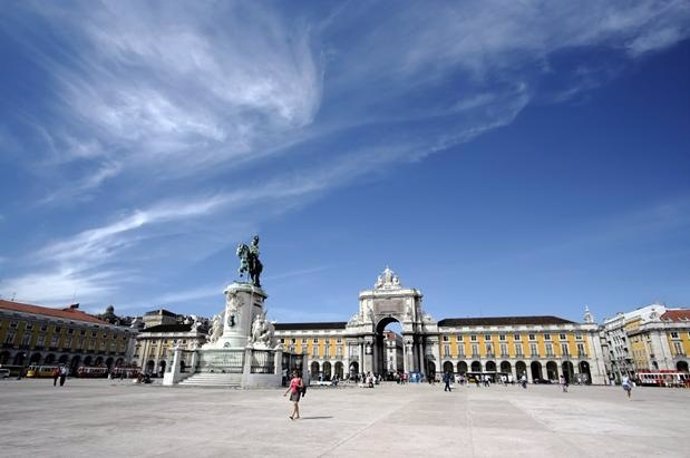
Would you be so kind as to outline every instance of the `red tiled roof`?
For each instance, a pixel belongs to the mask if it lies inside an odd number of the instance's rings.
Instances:
[[[77,309],[76,307],[72,308],[59,309],[40,306],[4,300],[0,299],[0,309],[18,312],[41,315],[45,316],[70,320],[86,322],[98,324],[108,324],[108,323]]]
[[[674,322],[683,321],[690,321],[690,309],[682,309],[678,310],[668,310],[661,316],[661,320],[666,321],[676,321]]]

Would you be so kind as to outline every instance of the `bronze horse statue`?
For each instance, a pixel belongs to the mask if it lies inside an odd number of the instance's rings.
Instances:
[[[260,276],[263,269],[263,266],[258,256],[258,236],[255,236],[251,246],[241,243],[238,245],[236,253],[240,260],[240,266],[238,269],[241,279],[246,272],[247,278],[255,287],[261,287],[260,280]]]

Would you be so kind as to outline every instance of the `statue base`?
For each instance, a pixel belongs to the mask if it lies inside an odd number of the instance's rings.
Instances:
[[[274,341],[272,325],[266,321],[264,303],[268,296],[262,289],[249,283],[234,282],[224,289],[225,307],[214,319],[208,342],[194,353],[194,374],[179,382],[184,385],[222,386],[227,387],[250,388],[280,387],[282,375],[282,348]],[[179,379],[170,375],[170,385],[176,384]],[[178,368],[174,365],[173,371]]]

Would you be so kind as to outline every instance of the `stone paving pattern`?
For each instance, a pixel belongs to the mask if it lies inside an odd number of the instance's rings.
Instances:
[[[645,456],[688,457],[690,433],[690,389],[636,388],[630,401],[620,387],[573,387],[565,394],[556,385],[530,385],[526,391],[518,386],[457,387],[450,393],[443,392],[443,386],[385,384],[372,390],[353,387],[310,389],[301,404],[302,420],[290,421],[291,406],[280,390],[249,390],[165,387],[153,385],[133,385],[129,382],[69,379],[64,387],[52,387],[52,380],[0,380],[0,457],[34,456],[67,457],[92,456],[122,457],[126,456],[209,457],[279,456],[283,457],[484,456],[593,456]]]

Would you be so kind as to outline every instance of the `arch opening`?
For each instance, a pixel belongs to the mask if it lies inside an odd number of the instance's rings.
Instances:
[[[404,367],[403,362],[403,348],[402,325],[396,318],[389,316],[379,321],[376,327],[375,341],[374,372],[381,375],[387,380],[393,379],[393,374],[402,372]]]

